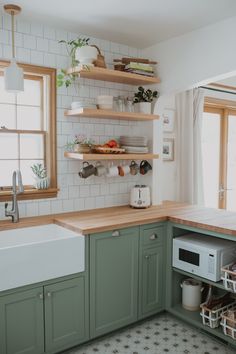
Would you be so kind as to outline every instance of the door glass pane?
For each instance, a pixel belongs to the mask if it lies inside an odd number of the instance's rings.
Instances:
[[[3,126],[4,126],[8,129],[16,129],[16,106],[14,105],[4,104],[0,103],[0,127]]]
[[[229,115],[228,118],[228,146],[227,167],[227,193],[226,206],[227,210],[229,210],[236,211],[236,116]]]
[[[219,167],[220,145],[220,114],[204,112],[203,118],[202,137],[202,144],[203,166],[203,180],[204,192],[205,206],[210,207],[218,208],[219,188]]]
[[[21,160],[20,163],[20,168],[22,175],[22,181],[24,185],[33,185],[35,180],[34,181],[33,173],[31,169],[31,165],[39,163],[44,164],[44,161],[42,160]]]
[[[26,79],[24,81],[24,91],[17,94],[17,104],[24,105],[29,105],[40,106],[41,96],[41,94],[40,81],[36,80],[32,80]]]
[[[17,134],[5,133],[0,133],[0,159],[17,159],[18,157],[18,136]]]
[[[43,159],[44,154],[43,147],[43,135],[39,134],[21,134],[20,137],[20,158],[23,159]]]
[[[39,107],[21,106],[17,106],[17,129],[28,130],[40,130],[41,128],[41,118],[40,113],[41,115],[40,109]]]
[[[13,171],[18,169],[18,161],[16,160],[0,160],[0,187],[12,186],[12,177]]]

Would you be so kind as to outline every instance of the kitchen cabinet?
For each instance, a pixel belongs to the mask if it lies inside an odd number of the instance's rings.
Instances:
[[[82,273],[80,276],[70,279],[53,283],[47,282],[47,285],[23,291],[17,290],[13,293],[0,296],[0,354],[31,354],[56,353],[62,350],[85,341],[89,339],[88,330],[88,296],[85,276]]]
[[[139,227],[129,228],[90,235],[90,334],[91,338],[107,333],[136,321],[138,318],[137,308],[138,300],[138,269],[139,247]]]
[[[165,285],[163,272],[164,268],[165,242],[165,224],[158,224],[154,225],[152,224],[140,227],[140,249],[139,272],[139,319],[141,319],[156,313],[163,309],[163,298]]]
[[[43,287],[38,287],[38,288],[17,292],[6,296],[0,297],[0,354],[40,354],[44,352],[44,318],[43,311],[44,313],[43,294]]]

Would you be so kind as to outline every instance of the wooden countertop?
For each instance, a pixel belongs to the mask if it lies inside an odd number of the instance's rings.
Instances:
[[[165,202],[159,206],[153,206],[147,209],[133,209],[128,206],[124,206],[107,208],[90,210],[78,212],[51,215],[45,216],[22,218],[19,223],[14,224],[9,220],[0,221],[0,230],[54,223],[85,235],[100,232],[138,225],[169,220],[173,222],[225,234],[236,236],[236,213],[218,209],[200,208],[193,205],[189,205],[175,202]]]

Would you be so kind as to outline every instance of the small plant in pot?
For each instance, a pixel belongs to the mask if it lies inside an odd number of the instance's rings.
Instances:
[[[158,98],[158,91],[153,91],[149,89],[146,89],[141,86],[139,87],[138,88],[138,92],[135,93],[134,96],[133,100],[134,104],[138,104],[138,110],[140,113],[151,114],[151,104],[155,98]]]
[[[66,150],[80,153],[90,153],[91,151],[91,147],[93,144],[93,143],[90,139],[83,135],[75,135],[75,140],[66,144]]]
[[[47,189],[49,186],[50,181],[48,175],[47,177],[47,172],[45,167],[40,163],[36,163],[38,164],[33,164],[31,167],[32,173],[33,171],[35,181],[34,186],[37,189]]]

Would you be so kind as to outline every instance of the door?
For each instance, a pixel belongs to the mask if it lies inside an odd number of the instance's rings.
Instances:
[[[84,275],[80,277],[46,286],[44,287],[45,307],[45,341],[46,351],[61,350],[77,344],[88,339],[88,294],[86,288],[85,279]]]
[[[43,302],[43,287],[33,289],[19,292],[1,297],[0,298],[0,354],[42,354],[44,351],[44,333]]]
[[[90,236],[90,336],[95,337],[109,332],[133,322],[137,320],[138,277],[138,257],[139,235],[139,227],[135,228],[123,229],[118,231],[95,234]]]
[[[163,293],[164,289],[163,276],[163,246],[157,246],[159,247],[145,249],[142,251],[142,255],[140,261],[140,270],[141,268],[140,277],[140,285],[139,308],[139,317],[140,319],[155,313],[162,308],[163,304]]]
[[[203,118],[202,137],[203,174],[204,197],[205,201],[205,206],[210,207],[228,209],[226,210],[236,211],[236,145],[236,109],[229,109],[223,106],[219,107],[205,106]]]

